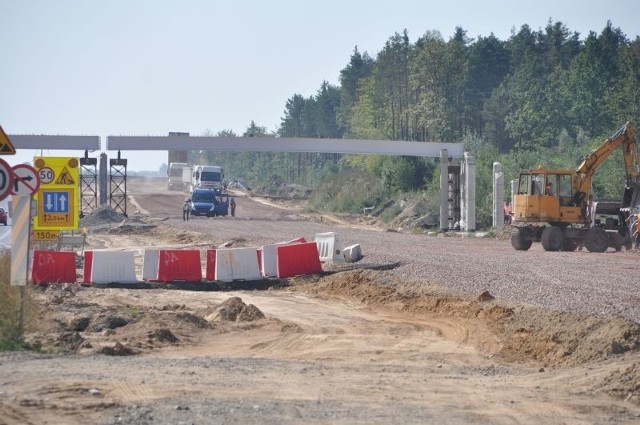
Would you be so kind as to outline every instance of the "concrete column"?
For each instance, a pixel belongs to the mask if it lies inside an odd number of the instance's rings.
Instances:
[[[504,227],[504,215],[503,211],[504,195],[504,174],[502,170],[502,165],[498,162],[494,162],[493,165],[493,228]]]
[[[460,220],[459,224],[460,230],[466,230],[467,217],[468,213],[467,206],[466,192],[467,194],[466,181],[466,177],[467,173],[465,160],[461,163],[460,176]]]
[[[466,211],[464,223],[465,231],[476,231],[476,221],[475,206],[476,200],[475,177],[475,160],[473,154],[468,151],[464,153],[464,167],[465,171],[464,186],[464,197],[465,203],[464,208]]]
[[[449,177],[448,170],[448,151],[445,149],[441,149],[440,154],[440,165],[441,169],[440,186],[440,230],[449,230],[448,197],[448,181]]]
[[[101,206],[107,204],[108,196],[108,172],[107,157],[106,153],[100,153],[99,177],[99,205]]]

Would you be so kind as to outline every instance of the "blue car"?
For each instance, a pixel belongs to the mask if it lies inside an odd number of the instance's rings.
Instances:
[[[229,200],[229,195],[225,193],[221,193],[220,190],[197,188],[192,191],[191,200],[192,205],[191,210],[191,216],[200,216],[200,215],[209,217],[216,216],[228,216]]]

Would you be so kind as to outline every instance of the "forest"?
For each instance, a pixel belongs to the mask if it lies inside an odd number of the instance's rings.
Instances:
[[[412,43],[406,30],[391,35],[375,56],[354,48],[345,67],[340,71],[339,86],[322,81],[317,92],[308,98],[296,93],[286,101],[279,128],[274,134],[252,121],[242,136],[378,139],[425,142],[461,142],[476,156],[477,220],[480,225],[491,225],[492,162],[502,162],[506,182],[517,178],[519,170],[543,166],[573,170],[584,157],[626,122],[634,120],[640,107],[640,38],[631,40],[610,22],[599,32],[592,31],[584,36],[551,19],[544,29],[534,30],[525,24],[505,41],[492,35],[470,39],[463,28],[457,28],[448,40],[437,31],[427,31]],[[437,159],[365,155],[257,153],[203,153],[193,160],[224,165],[229,179],[240,179],[255,185],[273,188],[282,183],[300,184],[314,188],[312,203],[316,209],[358,213],[363,207],[379,205],[390,199],[410,198],[423,200],[426,209],[437,210],[439,171]],[[613,155],[595,176],[593,190],[596,200],[620,199],[624,186],[621,156]],[[211,136],[237,136],[232,131],[224,130]],[[506,184],[505,198],[511,197]]]

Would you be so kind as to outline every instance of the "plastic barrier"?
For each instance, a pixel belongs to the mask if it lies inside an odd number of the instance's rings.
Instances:
[[[262,251],[261,272],[263,276],[268,277],[272,277],[277,276],[277,244],[272,244],[268,245],[263,245],[261,251]]]
[[[159,251],[160,250],[154,249],[148,249],[144,251],[143,266],[143,272],[142,279],[146,281],[156,281],[158,278]]]
[[[274,244],[264,245],[261,250],[261,260],[260,264],[261,272],[264,277],[274,277],[278,275],[277,268],[277,247],[280,246],[295,244],[306,243],[307,241],[302,237],[285,242],[281,242]]]
[[[342,253],[342,248],[340,245],[337,234],[334,232],[327,232],[325,233],[315,233],[314,239],[318,247],[319,257],[321,262],[344,262],[344,257]]]
[[[33,283],[37,285],[41,284],[58,283],[76,283],[76,252],[34,251],[33,255],[32,274],[31,279]]]
[[[321,273],[322,269],[318,253],[317,244],[314,242],[309,242],[305,243],[277,246],[277,278],[286,278],[301,275],[305,275]]]
[[[262,278],[260,271],[258,259],[257,248],[248,247],[244,248],[238,248],[220,249],[216,250],[215,267],[215,280],[219,281],[228,282],[236,280],[256,280]]]
[[[350,262],[356,262],[363,258],[362,257],[361,248],[359,244],[354,244],[343,249],[343,254],[345,261]]]
[[[83,268],[83,279],[82,283],[85,284],[90,284],[91,282],[92,258],[93,260],[93,251],[84,251]]]
[[[202,281],[202,271],[199,250],[159,250],[157,281],[166,283],[175,281],[198,282]]]
[[[215,275],[216,253],[216,249],[211,249],[206,251],[206,280],[211,281],[215,280]]]
[[[135,260],[133,251],[94,251],[93,254],[90,278],[91,282],[97,284],[120,283],[136,283],[137,279],[135,273]]]

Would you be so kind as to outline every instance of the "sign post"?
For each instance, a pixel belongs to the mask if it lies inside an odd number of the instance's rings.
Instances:
[[[31,211],[32,197],[38,190],[40,185],[40,179],[35,169],[29,165],[25,164],[20,164],[13,167],[12,204],[12,214],[13,224],[12,228],[11,263],[11,267],[10,282],[12,286],[25,286],[28,279],[28,270],[30,246],[31,225],[32,219]]]

